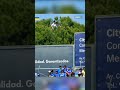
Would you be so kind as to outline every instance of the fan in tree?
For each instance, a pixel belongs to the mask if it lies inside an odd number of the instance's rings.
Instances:
[[[58,26],[56,22],[54,20],[53,23],[51,25],[52,29],[59,27]]]
[[[55,19],[52,23],[51,25],[52,29],[58,28],[60,25],[58,18],[58,17],[53,18]]]

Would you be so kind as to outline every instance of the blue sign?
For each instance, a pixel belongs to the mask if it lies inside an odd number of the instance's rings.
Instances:
[[[106,16],[104,17],[97,17],[96,20],[96,26],[95,24],[96,28],[96,79],[97,81],[96,90],[111,90],[115,89],[116,90],[120,90],[120,79],[118,79],[118,77],[120,78],[120,74],[117,73],[120,73],[120,69],[119,71],[120,65],[120,17],[114,17]]]
[[[75,33],[75,66],[78,66],[85,67],[85,32],[78,32],[80,33]]]

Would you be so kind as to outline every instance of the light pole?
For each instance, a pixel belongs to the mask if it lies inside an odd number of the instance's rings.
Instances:
[[[38,68],[38,73],[40,73],[40,64]]]

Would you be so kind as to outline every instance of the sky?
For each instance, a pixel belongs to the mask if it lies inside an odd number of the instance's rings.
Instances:
[[[43,0],[45,1],[41,0],[35,0],[35,9],[47,7],[50,9],[53,5],[59,6],[64,5],[70,5],[74,6],[79,10],[85,11],[85,0],[80,0],[78,1],[79,0],[74,1],[76,0],[73,1],[69,0],[71,1],[67,0],[58,0],[60,1],[56,0],[49,0],[51,1],[45,0],[47,1]]]
[[[81,24],[84,24],[85,26],[85,14],[35,14],[35,17],[39,17],[41,19],[45,19],[52,18],[54,21],[54,17],[58,16],[58,17],[62,16],[60,17],[65,17],[69,16],[72,20],[77,22]],[[77,17],[77,18],[76,19],[76,17]],[[80,18],[79,19],[79,17],[80,17]]]

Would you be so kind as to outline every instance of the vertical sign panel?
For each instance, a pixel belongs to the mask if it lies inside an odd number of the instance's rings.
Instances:
[[[86,52],[86,56],[85,60],[86,58],[85,63],[85,73],[86,71],[85,75],[86,77],[85,78],[85,82],[87,82],[85,86],[85,88],[86,90],[90,90],[91,88],[91,75],[92,71],[91,73],[92,69],[91,67],[92,65],[92,47],[91,46],[86,46],[85,48]]]
[[[97,17],[96,20],[96,67],[97,71],[96,76],[97,83],[96,90],[120,90],[120,17],[103,16],[105,17],[101,16],[103,17]]]
[[[80,33],[75,33],[75,66],[78,66],[85,67],[85,33],[83,32],[78,32]]]

